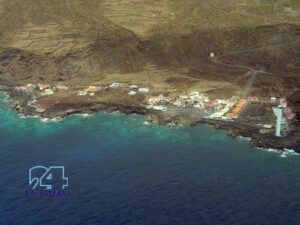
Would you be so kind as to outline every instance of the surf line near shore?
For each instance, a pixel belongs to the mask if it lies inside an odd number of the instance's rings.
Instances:
[[[39,112],[39,105],[32,105],[31,101],[37,101],[32,91],[27,91],[28,87],[24,85],[24,91],[17,91],[6,88],[9,93],[10,98],[8,102],[11,107],[20,113],[22,117],[31,116],[37,116],[45,123],[56,122],[60,121],[64,118],[73,115],[81,115],[86,116],[95,112],[118,112],[126,114],[135,114],[148,116],[148,123],[157,123],[161,125],[174,126],[179,126],[182,124],[193,125],[202,124],[211,125],[217,129],[226,130],[229,136],[235,138],[239,136],[247,137],[251,137],[250,144],[254,147],[271,148],[284,151],[284,149],[294,149],[300,152],[300,147],[297,141],[300,137],[297,138],[298,131],[289,136],[278,138],[271,134],[260,133],[261,126],[247,122],[240,122],[239,120],[221,119],[214,118],[213,116],[221,116],[218,114],[226,109],[227,115],[235,118],[237,112],[242,112],[245,107],[243,107],[248,100],[231,99],[227,100],[223,100],[219,99],[214,101],[216,105],[212,105],[215,108],[220,106],[224,109],[214,109],[208,116],[202,115],[199,111],[204,107],[199,104],[195,104],[187,108],[179,105],[180,101],[177,99],[174,103],[176,106],[170,105],[159,108],[153,105],[154,97],[142,95],[145,100],[144,104],[140,104],[136,103],[132,105],[126,104],[122,101],[111,102],[90,102],[87,97],[77,96],[72,97],[77,101],[80,97],[79,106],[66,104],[57,108],[51,106],[50,111],[46,110]],[[191,100],[201,99],[205,105],[209,98],[198,92],[193,92],[189,95],[180,94],[178,98],[187,103]],[[163,95],[159,95],[158,99],[169,100]],[[122,92],[127,93],[123,86],[117,91]],[[105,89],[109,91],[116,91],[114,86],[110,89]],[[12,101],[20,102],[20,97],[23,103],[15,103]],[[99,99],[102,100],[102,95],[100,92]],[[211,101],[206,104],[213,104]],[[231,111],[229,105],[232,104]],[[195,108],[196,106],[201,108],[201,109]],[[57,96],[53,95],[52,99]]]

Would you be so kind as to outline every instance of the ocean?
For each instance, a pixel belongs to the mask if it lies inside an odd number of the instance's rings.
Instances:
[[[225,133],[205,126],[189,127],[167,127],[154,124],[146,126],[144,117],[135,115],[123,115],[119,113],[98,113],[88,117],[72,116],[58,122],[44,123],[38,118],[22,118],[7,107],[2,97],[0,105],[0,225],[64,224],[111,225],[216,225],[220,224],[237,225],[245,224],[254,225],[289,225],[300,224],[300,156],[295,154],[282,154],[266,150],[250,148],[246,140],[228,138]],[[53,166],[64,166],[69,183],[66,197],[49,197],[45,196],[29,197],[24,194],[30,188],[28,182],[28,170],[37,165],[48,167]]]

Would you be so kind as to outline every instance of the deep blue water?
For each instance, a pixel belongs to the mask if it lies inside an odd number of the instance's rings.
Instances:
[[[195,127],[168,128],[156,125],[143,126],[144,118],[140,116],[126,116],[116,113],[111,114],[101,113],[85,118],[74,116],[57,123],[41,123],[39,119],[27,118],[20,118],[15,112],[10,110],[0,100],[0,225],[62,224],[147,225],[161,225],[170,224],[187,225],[224,224],[233,225],[237,224],[284,225],[300,224],[300,157],[291,155],[283,159],[280,154],[250,148],[246,141],[229,139],[224,133],[203,126]],[[28,187],[28,170],[35,165],[64,165],[69,179],[68,198],[29,198],[24,194]]]

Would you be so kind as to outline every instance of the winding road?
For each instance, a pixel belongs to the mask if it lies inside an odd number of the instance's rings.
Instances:
[[[242,96],[242,98],[246,98],[256,78],[257,74],[262,74],[271,75],[274,73],[267,72],[264,70],[260,69],[256,69],[249,66],[237,64],[233,64],[225,63],[220,60],[220,58],[223,58],[227,56],[234,56],[246,53],[258,51],[264,49],[273,47],[277,47],[289,44],[292,42],[288,42],[284,41],[279,43],[273,44],[257,47],[251,49],[236,51],[218,56],[209,58],[211,62],[218,65],[230,67],[234,68],[245,69],[249,71],[239,78],[236,82],[243,78],[248,77],[246,76],[251,76],[248,82],[245,87],[245,90]]]

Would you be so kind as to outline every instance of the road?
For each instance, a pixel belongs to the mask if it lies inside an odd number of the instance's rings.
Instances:
[[[277,47],[289,44],[291,42],[283,41],[285,42],[281,42],[274,44],[273,44],[257,47],[251,49],[236,51],[225,54],[218,56],[209,58],[211,62],[218,65],[230,67],[234,68],[245,69],[249,71],[239,78],[236,82],[245,77],[250,76],[250,78],[248,82],[245,87],[244,92],[242,95],[242,98],[246,98],[254,82],[257,75],[258,74],[262,74],[271,75],[274,73],[267,72],[264,70],[260,69],[256,69],[249,66],[237,64],[231,64],[222,62],[220,59],[229,56],[234,56],[246,53],[253,52],[268,48]]]

